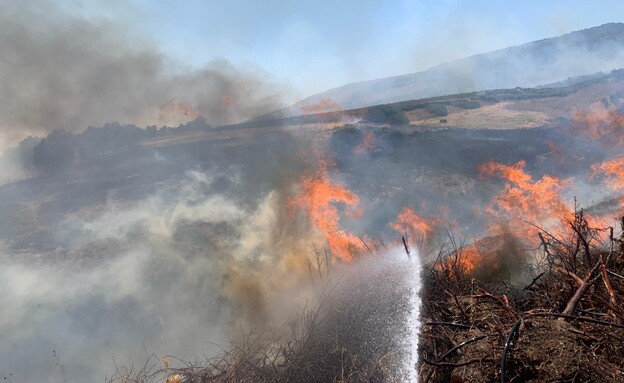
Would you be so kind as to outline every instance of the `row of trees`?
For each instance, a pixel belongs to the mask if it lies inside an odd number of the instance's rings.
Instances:
[[[75,134],[62,130],[55,130],[33,147],[32,140],[24,141],[20,146],[24,146],[25,152],[32,155],[32,163],[37,171],[44,172],[55,172],[66,168],[76,162],[105,157],[116,153],[125,152],[136,147],[142,141],[171,134],[174,129],[179,132],[205,130],[210,128],[202,118],[176,128],[164,127],[160,129],[154,126],[142,129],[134,125],[124,125],[117,123],[109,124],[99,128],[90,127],[79,134]]]

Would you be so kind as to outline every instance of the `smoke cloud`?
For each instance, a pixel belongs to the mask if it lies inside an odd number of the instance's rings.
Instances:
[[[5,52],[0,59],[0,149],[12,146],[29,134],[42,135],[56,129],[76,131],[117,121],[145,126],[153,124],[176,124],[189,121],[198,115],[204,116],[209,124],[218,125],[236,122],[266,113],[282,106],[282,90],[270,80],[270,76],[255,68],[240,70],[224,60],[216,60],[198,70],[188,70],[167,57],[148,41],[136,35],[130,28],[105,20],[95,20],[69,14],[51,2],[26,2],[9,0],[0,4],[0,51]]]
[[[318,103],[324,99],[332,99],[346,109],[453,94],[457,94],[476,91],[522,87],[550,86],[554,83],[566,81],[573,77],[619,69],[624,59],[624,47],[622,43],[622,30],[624,25],[620,23],[612,23],[601,26],[573,32],[553,38],[545,39],[494,51],[461,58],[461,53],[451,61],[440,63],[448,53],[469,45],[468,40],[479,44],[484,40],[490,40],[489,35],[496,32],[489,31],[487,39],[475,32],[472,25],[468,25],[458,30],[448,28],[452,35],[431,40],[430,47],[421,47],[416,57],[427,57],[435,65],[423,71],[367,81],[352,83],[308,97],[299,103],[299,107],[307,107]],[[286,113],[294,113],[298,110],[292,107]],[[455,21],[447,21],[453,25]],[[464,32],[469,29],[471,33]]]
[[[250,206],[232,194],[218,192],[218,180],[223,176],[214,171],[190,171],[181,181],[137,202],[110,201],[103,205],[89,206],[67,216],[53,233],[59,248],[42,259],[36,254],[17,258],[5,247],[0,270],[0,286],[3,292],[4,307],[0,315],[0,325],[3,329],[0,373],[4,376],[11,374],[22,381],[67,381],[71,382],[96,381],[114,370],[114,362],[139,365],[152,353],[162,356],[169,354],[193,360],[198,354],[211,355],[219,350],[215,344],[223,345],[240,333],[240,326],[262,328],[298,313],[293,308],[310,298],[307,263],[310,244],[322,238],[304,234],[305,227],[294,225],[285,207],[288,191],[275,190],[259,197],[257,205]],[[229,182],[237,183],[237,176],[230,173]]]

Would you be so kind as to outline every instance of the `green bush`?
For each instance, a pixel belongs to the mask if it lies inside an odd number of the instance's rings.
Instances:
[[[385,123],[393,125],[401,125],[408,124],[409,120],[403,110],[393,105],[381,105],[370,107],[367,112],[366,119],[367,121],[375,123]]]
[[[452,106],[463,109],[476,109],[481,107],[481,105],[478,101],[468,100],[459,100],[452,102],[451,105]]]
[[[442,104],[428,104],[425,109],[433,116],[438,117],[443,117],[448,115],[448,112],[446,106]]]

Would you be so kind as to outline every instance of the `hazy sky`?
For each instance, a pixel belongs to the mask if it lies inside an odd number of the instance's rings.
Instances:
[[[624,14],[624,2],[615,0],[598,2],[561,0],[556,1],[398,0],[319,0],[315,1],[271,0],[0,0],[0,106],[0,150],[10,147],[29,135],[41,136],[56,129],[78,132],[89,127],[119,121],[143,126],[185,123],[192,115],[201,115],[212,125],[235,123],[291,105],[305,97],[347,83],[415,72],[451,60],[616,21]],[[181,113],[185,108],[193,113]]]
[[[165,53],[191,66],[199,66],[215,58],[226,58],[239,66],[257,66],[289,84],[302,96],[350,82],[418,71],[447,60],[518,44],[618,20],[618,15],[624,15],[624,2],[615,0],[596,2],[563,0],[559,1],[513,1],[403,0],[385,1],[371,0],[349,1],[323,0],[312,1],[272,0],[255,1],[243,0],[216,1],[212,0],[135,0],[131,2],[118,0],[101,2],[70,0],[63,0],[67,7],[77,13],[91,17],[105,17],[130,26],[138,33],[150,39]]]

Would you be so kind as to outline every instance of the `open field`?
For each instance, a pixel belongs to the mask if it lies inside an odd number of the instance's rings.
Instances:
[[[533,128],[543,126],[551,121],[548,114],[542,112],[532,111],[518,111],[508,108],[514,104],[510,102],[501,102],[496,104],[484,105],[477,109],[464,109],[453,107],[447,107],[448,111],[448,116],[442,117],[431,117],[427,111],[423,110],[415,110],[406,113],[409,119],[410,124],[418,126],[441,126],[471,128],[506,129],[523,128]],[[443,118],[447,121],[443,123]]]

